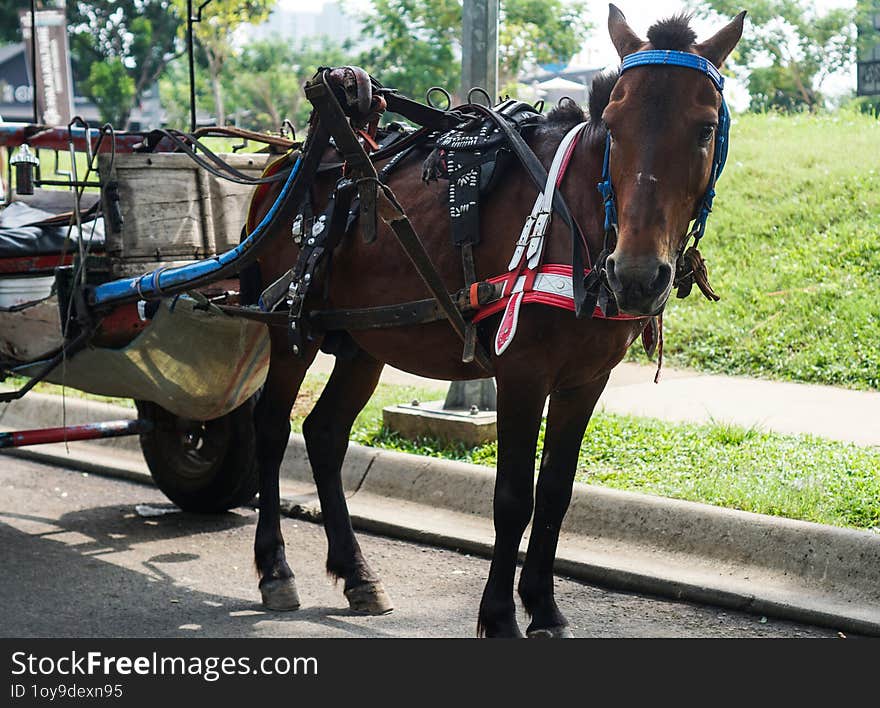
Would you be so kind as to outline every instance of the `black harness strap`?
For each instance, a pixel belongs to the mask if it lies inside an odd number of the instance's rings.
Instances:
[[[323,331],[344,330],[366,330],[408,325],[413,325],[445,320],[447,316],[434,298],[392,305],[363,308],[347,308],[332,310],[322,310],[310,312],[308,316],[311,325]]]
[[[403,116],[417,124],[434,131],[445,131],[451,129],[465,121],[465,117],[456,111],[444,110],[432,107],[405,97],[401,95],[392,89],[379,89],[375,92],[381,94],[386,101],[388,110]]]
[[[440,276],[406,214],[389,188],[375,180],[381,187],[384,198],[380,212],[383,220],[392,229],[401,245],[427,287],[448,319],[451,325],[463,342],[468,343],[467,324],[458,308],[448,293]],[[484,350],[476,343],[473,360],[488,373],[492,373],[493,369],[491,362]]]
[[[362,206],[361,218],[366,194],[371,194],[371,201],[376,199],[377,190],[381,188],[383,197],[378,204],[378,211],[394,233],[424,282],[458,335],[465,342],[467,338],[466,324],[460,311],[452,300],[438,272],[401,206],[389,188],[380,182],[374,166],[353,131],[334,93],[327,84],[328,71],[322,71],[305,88],[306,95],[315,107],[321,121],[326,124],[336,143],[337,148],[345,158],[351,173],[359,178],[355,179]],[[297,323],[301,320],[303,299],[294,297],[296,304],[296,313],[291,306],[291,336],[297,329]],[[483,350],[478,346],[474,360],[488,372],[492,371],[491,361]],[[304,349],[300,346],[294,353],[300,353]],[[296,278],[293,287],[302,279]],[[447,112],[439,112],[447,119]],[[428,109],[436,114],[437,109]]]

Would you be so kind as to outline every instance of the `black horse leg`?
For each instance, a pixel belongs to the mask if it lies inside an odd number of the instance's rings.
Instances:
[[[284,331],[272,330],[272,351],[268,375],[255,411],[256,451],[260,479],[259,514],[255,542],[255,561],[260,580],[259,584],[264,607],[273,610],[297,610],[300,604],[293,573],[287,564],[280,524],[279,472],[290,434],[290,413],[307,369],[317,353],[318,343],[311,344],[307,356],[301,359],[293,356],[286,351],[287,344]]]
[[[375,390],[383,365],[361,349],[350,359],[337,358],[332,374],[318,401],[304,422],[303,433],[321,505],[324,526],[328,541],[327,572],[344,581],[344,591],[352,610],[367,614],[384,614],[392,610],[392,605],[378,578],[366,563],[354,534],[343,489],[341,471],[353,422]]]
[[[606,375],[600,380],[578,388],[555,392],[551,395],[540,471],[537,488],[533,525],[526,558],[521,574],[518,590],[526,611],[532,619],[527,631],[528,637],[562,637],[571,636],[566,620],[558,608],[554,596],[553,569],[561,523],[569,505],[579,452],[586,428],[596,403],[608,380]]]
[[[524,377],[498,377],[498,457],[494,501],[495,544],[489,575],[480,606],[477,631],[479,635],[491,637],[517,637],[522,636],[516,621],[516,611],[513,594],[513,585],[519,545],[532,513],[536,446],[547,390],[543,385]]]

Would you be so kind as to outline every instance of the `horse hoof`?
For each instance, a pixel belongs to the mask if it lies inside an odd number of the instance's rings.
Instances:
[[[566,625],[558,626],[545,628],[541,628],[527,631],[527,637],[531,639],[560,639],[573,638],[574,636],[570,629]]]
[[[294,611],[300,608],[300,601],[295,582],[293,578],[283,578],[281,579],[273,579],[263,583],[260,587],[262,598],[262,604],[266,609],[276,611]]]
[[[392,603],[380,582],[369,582],[344,591],[352,612],[367,615],[382,615],[390,613],[393,609]]]

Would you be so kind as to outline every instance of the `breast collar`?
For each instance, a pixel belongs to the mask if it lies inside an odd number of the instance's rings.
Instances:
[[[572,157],[577,140],[588,123],[582,122],[570,130],[559,144],[550,167],[544,189],[538,196],[517,242],[506,273],[488,280],[501,288],[501,298],[480,306],[476,301],[476,284],[472,287],[471,301],[478,311],[472,319],[477,322],[503,310],[504,314],[495,337],[495,354],[501,355],[513,340],[518,326],[520,306],[524,303],[536,303],[575,311],[572,281],[572,266],[568,264],[542,264],[547,233],[552,218],[554,193],[561,185]],[[625,315],[605,316],[598,304],[593,311],[593,318],[616,320],[641,320],[647,318]]]

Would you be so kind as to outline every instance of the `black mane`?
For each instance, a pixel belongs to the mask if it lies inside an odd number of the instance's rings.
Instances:
[[[547,113],[546,120],[548,127],[557,125],[563,127],[571,127],[586,120],[586,116],[582,108],[572,99],[568,97],[563,97],[557,106]]]
[[[599,73],[593,78],[589,98],[589,113],[592,126],[598,126],[602,124],[602,115],[609,102],[611,93],[618,79],[619,75],[617,70]]]
[[[655,49],[679,51],[686,51],[696,42],[697,38],[695,32],[690,26],[692,14],[682,13],[657,22],[648,30],[647,39]]]

